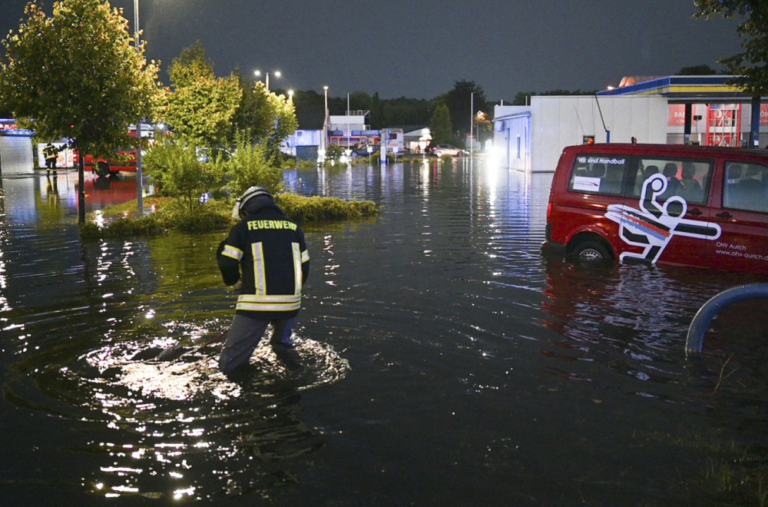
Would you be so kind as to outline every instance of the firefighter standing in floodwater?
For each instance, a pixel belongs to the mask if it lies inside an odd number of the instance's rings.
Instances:
[[[218,264],[225,283],[230,286],[242,283],[235,314],[219,363],[221,371],[230,377],[235,376],[247,365],[253,352],[258,345],[268,325],[272,324],[273,331],[270,340],[274,353],[290,368],[299,366],[291,335],[301,304],[301,291],[309,273],[309,254],[306,247],[303,231],[294,221],[290,220],[276,204],[272,195],[262,187],[251,187],[244,194],[237,204],[236,210],[241,220],[231,228],[228,238],[220,243],[217,253]]]
[[[59,150],[55,146],[50,143],[48,143],[46,147],[42,150],[45,158],[46,167],[48,171],[52,170],[56,173],[56,168],[57,158]]]

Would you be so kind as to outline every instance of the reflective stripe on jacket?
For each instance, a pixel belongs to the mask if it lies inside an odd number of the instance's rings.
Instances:
[[[231,229],[228,237],[220,246],[216,256],[225,284],[232,285],[242,277],[242,286],[236,309],[238,313],[244,313],[260,319],[286,319],[296,316],[301,306],[301,291],[309,273],[309,255],[301,228],[282,213],[277,207],[269,206],[243,219]]]

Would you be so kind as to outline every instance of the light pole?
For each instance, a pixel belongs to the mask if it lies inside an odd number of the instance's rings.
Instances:
[[[274,75],[277,79],[281,77],[281,72],[279,71],[275,71],[273,72],[265,72],[265,82],[266,90],[269,91],[269,81],[270,75]],[[255,74],[257,77],[262,75],[260,74],[262,74],[260,70],[256,70]]]
[[[142,130],[142,119],[141,116],[138,120],[136,129],[137,143],[136,165],[137,171],[137,204],[139,216],[143,216],[143,182],[142,159],[142,148],[141,144]],[[139,16],[139,0],[134,0],[135,26],[135,45],[137,52],[140,51],[140,39]]]
[[[325,108],[325,115],[323,129],[322,147],[323,155],[323,159],[327,149],[327,140],[329,119],[328,102],[328,86],[324,86]]]
[[[349,157],[351,153],[350,144],[350,137],[351,133],[350,128],[350,95],[348,92],[347,97],[347,133],[346,131],[347,137],[347,156]]]
[[[474,91],[471,94],[471,107],[470,130],[470,157],[473,157],[474,145],[474,128],[473,130],[474,122]]]

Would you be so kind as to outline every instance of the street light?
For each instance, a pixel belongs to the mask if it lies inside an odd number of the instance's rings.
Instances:
[[[294,93],[294,89],[293,91],[292,89],[287,91],[289,99],[292,103]]]
[[[323,160],[327,147],[327,139],[329,119],[328,102],[328,86],[324,86],[325,104],[325,114],[323,128],[323,132],[322,145],[321,149],[323,153]]]
[[[265,72],[266,79],[265,80],[266,90],[269,91],[269,81],[270,75],[274,75],[277,79],[281,77],[281,72],[279,71],[275,71],[273,72]],[[262,74],[260,70],[255,70],[255,74],[258,78]]]
[[[137,124],[136,132],[137,140],[137,153],[136,157],[137,179],[137,204],[139,217],[143,215],[143,190],[142,149],[141,143],[142,131],[142,119],[139,117]],[[135,45],[137,52],[140,51],[140,40],[139,17],[139,0],[134,0],[135,26]]]
[[[474,147],[474,128],[473,130],[474,122],[474,92],[471,92],[471,106],[470,129],[470,157],[474,158],[473,157]]]

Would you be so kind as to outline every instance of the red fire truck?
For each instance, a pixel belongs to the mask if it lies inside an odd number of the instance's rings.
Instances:
[[[136,147],[118,149],[114,156],[108,158],[100,157],[93,158],[93,155],[87,154],[84,159],[84,166],[86,171],[92,171],[102,177],[104,177],[124,171],[130,171],[134,172],[137,170]],[[153,142],[154,134],[152,125],[142,124],[142,138],[148,139],[150,144]],[[136,138],[136,130],[134,126],[131,126],[128,133],[132,137]],[[79,164],[78,153],[75,149],[74,155],[75,165]]]

